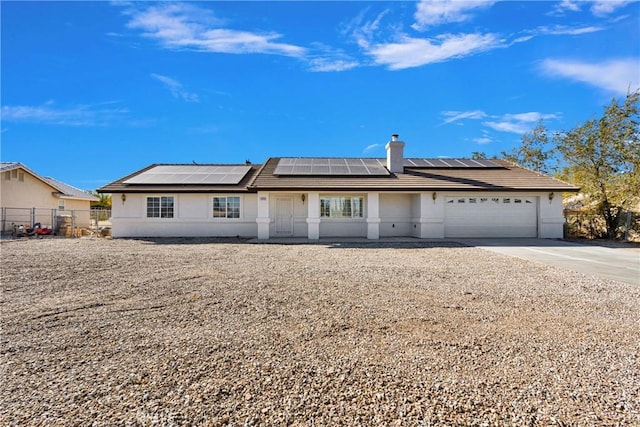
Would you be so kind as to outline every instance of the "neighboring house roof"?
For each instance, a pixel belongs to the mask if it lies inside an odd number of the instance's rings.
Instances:
[[[55,179],[50,177],[43,177],[28,168],[23,164],[19,162],[0,162],[0,173],[17,169],[21,169],[53,188],[58,193],[58,197],[66,199],[70,199],[94,201],[98,201],[98,198],[84,191]]]
[[[102,193],[142,192],[149,193],[172,192],[248,192],[250,183],[262,165],[246,164],[153,164],[117,180],[98,189]]]
[[[580,190],[574,186],[545,175],[518,166],[507,161],[494,159],[478,162],[466,159],[404,159],[404,173],[372,172],[372,168],[377,163],[384,165],[387,159],[325,158],[307,158],[297,170],[292,165],[301,163],[295,161],[303,158],[283,158],[273,157],[258,169],[258,165],[253,165],[244,177],[235,184],[203,184],[185,181],[179,174],[171,177],[168,170],[165,181],[145,184],[140,176],[153,172],[154,168],[167,165],[153,165],[118,180],[101,188],[100,192],[200,192],[204,191],[237,192],[268,190],[367,191],[435,191],[439,190],[472,191],[547,191],[574,192]],[[204,166],[225,166],[232,167],[240,165],[173,165],[185,168],[185,174]],[[369,167],[364,169],[350,168],[342,165],[357,165],[359,159]],[[327,166],[319,163],[338,165],[335,172],[327,172]],[[282,159],[286,159],[279,168]]]

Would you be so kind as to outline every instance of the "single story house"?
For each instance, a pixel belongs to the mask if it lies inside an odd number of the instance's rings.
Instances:
[[[262,165],[247,164],[225,165],[214,164],[200,165],[154,164],[100,188],[99,192],[112,193],[112,236],[117,237],[203,236],[240,236],[267,239],[274,237],[302,237],[313,239],[324,237],[361,237],[371,239],[395,236],[410,236],[419,238],[516,237],[561,238],[563,234],[562,192],[578,192],[577,187],[502,160],[404,158],[404,143],[394,135],[386,146],[387,158],[303,158],[271,157]]]
[[[20,162],[0,162],[0,206],[2,213],[2,231],[8,231],[12,223],[26,225],[32,225],[36,222],[46,225],[53,226],[58,215],[74,215],[75,225],[79,227],[88,227],[90,222],[90,202],[99,200],[95,196],[53,178],[40,176]]]

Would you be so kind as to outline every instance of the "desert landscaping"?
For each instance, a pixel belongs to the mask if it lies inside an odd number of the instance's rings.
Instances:
[[[3,240],[0,244],[2,272],[1,327],[3,385],[0,392],[0,425],[204,425],[363,425],[431,426],[436,425],[640,425],[640,289],[636,286],[600,279],[449,242],[274,244],[256,244],[238,239],[111,239],[87,237]]]

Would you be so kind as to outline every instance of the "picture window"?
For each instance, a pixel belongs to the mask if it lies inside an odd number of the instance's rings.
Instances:
[[[240,196],[234,196],[230,197],[213,197],[213,218],[240,218]]]
[[[364,198],[360,197],[322,197],[320,200],[320,216],[327,218],[329,217],[334,218],[360,218],[364,217]]]

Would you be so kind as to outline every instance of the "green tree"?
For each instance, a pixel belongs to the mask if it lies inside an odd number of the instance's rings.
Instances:
[[[112,199],[110,194],[99,193],[97,192],[92,192],[91,194],[99,199],[99,201],[91,202],[91,207],[100,208],[111,208],[112,204]]]
[[[481,160],[486,159],[488,158],[485,152],[474,151],[472,154],[471,159],[477,160]]]
[[[549,137],[549,132],[541,119],[533,130],[523,135],[521,145],[508,152],[501,152],[503,158],[535,171],[547,174],[553,172],[556,167],[554,163],[556,151],[553,147],[553,141]]]
[[[602,117],[590,120],[563,134],[557,134],[557,148],[565,165],[561,177],[574,183],[595,202],[595,208],[605,219],[608,238],[617,237],[618,217],[622,211],[637,209],[640,198],[640,136],[638,106],[640,90],[627,95],[622,103],[614,98],[605,108]]]

